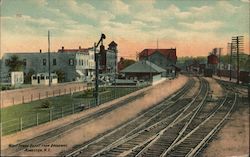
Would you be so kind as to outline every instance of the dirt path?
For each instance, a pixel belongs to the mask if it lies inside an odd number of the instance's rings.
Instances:
[[[137,100],[125,106],[119,108],[105,115],[100,118],[96,119],[90,123],[75,128],[71,131],[64,135],[62,135],[53,141],[54,142],[42,143],[47,145],[39,146],[30,149],[31,151],[24,151],[15,155],[28,156],[56,156],[59,152],[70,149],[75,145],[80,144],[91,139],[101,133],[102,133],[123,123],[129,119],[136,116],[140,112],[145,109],[149,108],[150,106],[154,105],[162,100],[166,97],[172,94],[183,86],[186,82],[188,80],[187,77],[181,76],[174,80],[166,81],[153,87],[144,97]]]

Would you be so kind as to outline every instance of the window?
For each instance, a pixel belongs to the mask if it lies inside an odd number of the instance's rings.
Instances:
[[[53,59],[53,65],[54,65],[58,64],[56,63],[56,59]]]
[[[36,80],[38,78],[35,76],[33,76],[33,79]]]
[[[72,66],[74,65],[74,60],[73,59],[69,59],[69,65]]]
[[[6,59],[5,62],[6,67],[7,66],[9,62],[9,59]]]
[[[43,59],[43,64],[45,67],[46,63],[46,59]]]
[[[45,78],[45,76],[43,75],[41,75],[41,80],[44,80]]]
[[[27,60],[25,59],[23,59],[23,65],[26,66],[27,64]]]

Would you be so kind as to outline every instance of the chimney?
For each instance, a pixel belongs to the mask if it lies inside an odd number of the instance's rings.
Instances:
[[[42,53],[42,52],[41,48],[39,52]]]
[[[60,52],[64,52],[64,46],[62,46],[62,51]]]

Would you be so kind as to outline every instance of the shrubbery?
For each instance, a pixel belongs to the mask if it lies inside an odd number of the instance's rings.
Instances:
[[[43,108],[50,108],[52,104],[51,103],[49,100],[46,100],[41,102],[42,103],[40,107]]]

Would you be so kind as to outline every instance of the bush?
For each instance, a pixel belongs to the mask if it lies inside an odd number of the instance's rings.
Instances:
[[[51,102],[48,100],[44,100],[46,101],[42,101],[41,108],[50,108],[51,106]]]

